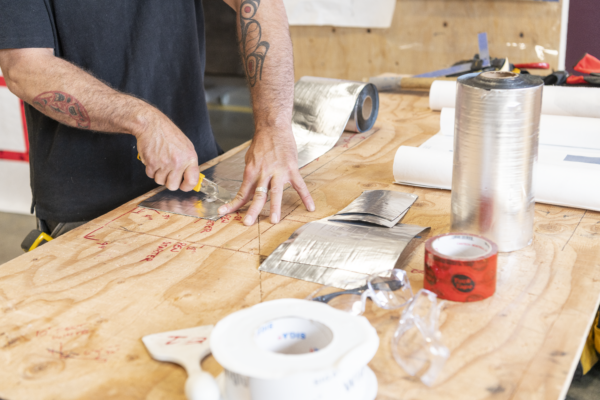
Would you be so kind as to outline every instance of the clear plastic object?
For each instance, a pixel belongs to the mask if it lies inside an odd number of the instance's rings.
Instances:
[[[392,340],[392,353],[397,363],[408,373],[412,376],[418,376],[425,385],[432,386],[443,367],[450,354],[449,350],[441,342],[441,334],[438,327],[440,312],[444,302],[437,304],[437,296],[429,290],[421,289],[414,297],[403,312]]]
[[[406,272],[402,270],[395,269],[383,271],[355,281],[346,282],[344,286],[351,289],[343,290],[330,286],[326,286],[312,293],[307,299],[322,302],[341,310],[356,315],[364,314],[367,299],[370,298],[379,307],[385,309],[396,309],[404,306],[412,298],[413,294]]]
[[[214,182],[207,180],[209,179],[204,179],[202,183],[201,192],[203,192],[207,196],[205,200],[209,202],[213,202],[218,199],[217,198],[219,190],[218,191],[218,187]]]

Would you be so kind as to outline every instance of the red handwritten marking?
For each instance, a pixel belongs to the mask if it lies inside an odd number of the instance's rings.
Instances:
[[[84,324],[80,324],[78,325],[70,326],[63,328],[52,327],[41,330],[36,330],[36,337],[47,337],[54,339],[60,339],[79,336],[87,335],[90,333],[90,329],[88,325]]]
[[[172,339],[165,343],[165,345],[171,345],[176,344],[181,345],[200,344],[206,341],[208,339],[205,337],[194,337],[188,338],[188,336],[167,336]],[[186,339],[188,340],[178,342],[178,339]]]
[[[106,348],[95,349],[85,350],[82,352],[78,352],[71,350],[63,350],[63,344],[60,342],[58,350],[50,348],[46,350],[52,354],[58,355],[60,359],[73,359],[90,360],[102,362],[106,362],[109,355],[116,353],[118,349],[118,346],[113,346]]]
[[[176,253],[183,249],[187,246],[187,244],[183,242],[177,242],[170,251]]]
[[[242,216],[239,211],[236,211],[236,215],[234,219],[234,221],[242,221]]]
[[[226,223],[230,221],[231,220],[231,216],[230,215],[226,215],[224,216],[220,219],[221,224],[222,223]]]
[[[152,220],[152,216],[150,215],[145,215],[142,217],[145,217],[149,219],[150,220]]]
[[[188,336],[169,336],[167,337],[172,339],[165,343],[165,345],[168,345],[175,344],[176,340],[181,338],[185,338]]]
[[[163,219],[169,219],[170,218],[170,214],[164,214],[166,215],[162,215]]]
[[[413,269],[412,268],[411,273],[416,273],[423,274],[424,272],[424,270],[417,269]]]
[[[145,258],[139,261],[140,262],[148,261],[152,261],[156,256],[162,252],[167,249],[171,242],[163,242],[162,244],[158,246],[158,248]]]
[[[213,227],[215,223],[215,221],[213,221],[209,220],[204,227],[199,233],[202,233],[211,232]]]
[[[96,232],[102,229],[108,225],[109,224],[130,213],[134,212],[139,207],[135,207],[135,208],[117,217],[101,226],[101,227],[94,230],[85,235],[84,238],[85,239],[96,241],[100,241],[92,235]],[[100,246],[105,246],[110,243],[108,242],[102,242],[104,243],[99,243]]]

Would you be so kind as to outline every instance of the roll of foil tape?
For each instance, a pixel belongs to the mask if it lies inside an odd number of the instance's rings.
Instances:
[[[329,151],[336,143],[344,131],[363,132],[372,128],[378,115],[379,101],[377,89],[373,84],[307,76],[302,78],[295,84],[294,105],[292,120],[292,128],[298,150],[298,163],[300,168]]]
[[[479,234],[489,238],[495,242],[502,253],[520,249],[531,243],[533,235],[534,204],[533,173],[537,158],[543,82],[540,77],[497,71],[478,73],[459,77],[457,84],[456,110],[451,207],[452,231]]]
[[[460,302],[470,302],[482,300],[491,296],[495,293],[496,283],[497,259],[498,248],[493,242],[483,237],[469,234],[446,234],[430,238],[425,244],[425,271],[424,288],[436,293],[439,298]]]

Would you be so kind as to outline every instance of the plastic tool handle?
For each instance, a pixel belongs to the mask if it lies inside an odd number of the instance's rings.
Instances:
[[[199,173],[199,179],[198,183],[193,189],[194,191],[199,192],[202,186],[203,181],[205,177],[205,175],[201,173]]]
[[[401,79],[400,84],[401,89],[430,89],[434,81],[438,80],[451,81],[456,81],[456,78],[448,78],[444,77],[434,78],[405,77]]]
[[[203,371],[197,371],[190,374],[187,379],[185,386],[185,393],[188,400],[220,400],[220,391],[216,381],[211,374]]]
[[[548,63],[542,62],[538,62],[540,63],[526,63],[514,64],[515,69],[516,68],[523,69],[549,69],[550,67]]]

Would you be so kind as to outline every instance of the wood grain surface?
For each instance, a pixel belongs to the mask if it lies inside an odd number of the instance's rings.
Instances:
[[[470,59],[478,52],[477,33],[488,32],[490,56],[500,58],[508,57],[512,63],[548,62],[553,69],[558,69],[558,54],[560,39],[562,2],[499,0],[397,0],[391,27],[386,29],[345,28],[326,26],[292,26],[290,30],[294,48],[295,72],[296,80],[306,75],[358,80],[388,72],[407,74],[417,74],[448,67],[461,60]],[[549,74],[547,70],[531,70],[532,73]]]
[[[137,204],[157,191],[150,192],[83,226],[0,267],[0,399],[184,399],[185,372],[177,365],[152,361],[140,339],[147,334],[217,323],[223,316],[263,301],[288,297],[303,298],[319,285],[257,271],[261,261],[304,223],[328,216],[345,207],[365,189],[389,189],[419,194],[419,198],[402,222],[432,227],[431,235],[448,232],[450,221],[450,195],[448,191],[393,185],[392,160],[399,145],[419,145],[439,130],[439,114],[427,109],[427,93],[416,92],[399,95],[382,95],[380,117],[374,130],[365,134],[344,134],[334,149],[301,170],[316,203],[317,211],[307,212],[292,188],[285,191],[281,224],[271,225],[266,206],[258,225],[243,227],[240,212],[215,222],[138,208]],[[431,389],[404,373],[392,358],[389,345],[401,312],[369,309],[367,315],[381,337],[380,349],[370,365],[379,380],[379,399],[457,399],[563,399],[600,299],[600,213],[537,204],[534,243],[519,252],[500,254],[497,293],[485,301],[467,304],[448,302],[441,316],[441,331],[452,354],[436,384]],[[423,286],[423,245],[410,255],[403,267],[408,273],[415,291]],[[215,375],[222,370],[211,356],[202,365]]]

